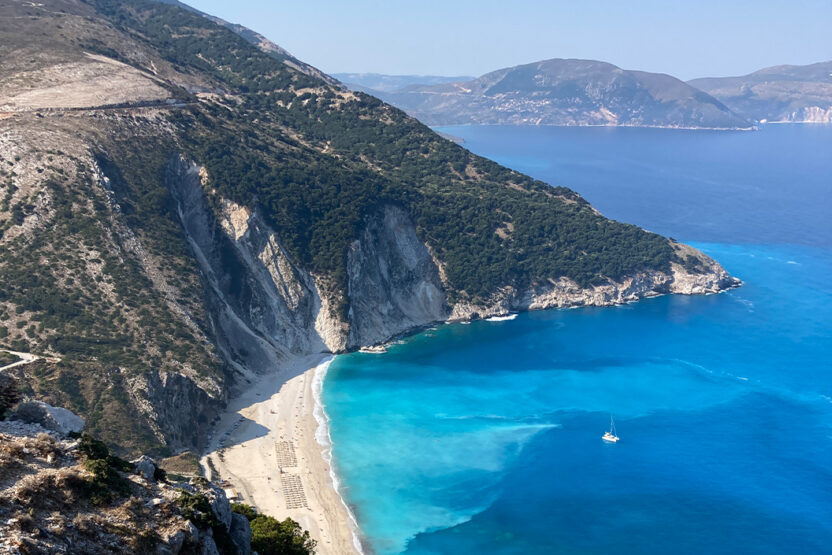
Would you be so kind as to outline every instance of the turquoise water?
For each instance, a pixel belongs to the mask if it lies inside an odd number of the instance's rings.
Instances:
[[[705,133],[658,130],[467,127],[442,130],[465,138],[468,148],[552,183],[571,185],[607,214],[696,244],[745,281],[744,287],[723,294],[703,297],[668,296],[619,307],[545,311],[522,314],[509,321],[445,325],[408,338],[385,353],[338,356],[329,369],[323,393],[345,498],[355,511],[369,550],[378,553],[806,553],[829,552],[832,545],[832,277],[832,127],[780,126],[753,133]],[[613,412],[621,442],[612,446],[600,440]]]

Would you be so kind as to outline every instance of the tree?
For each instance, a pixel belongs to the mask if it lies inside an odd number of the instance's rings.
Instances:
[[[316,541],[310,538],[309,532],[303,530],[299,524],[290,518],[280,521],[272,517],[264,515],[258,515],[251,522],[252,536],[251,547],[261,555],[310,555],[315,553]]]

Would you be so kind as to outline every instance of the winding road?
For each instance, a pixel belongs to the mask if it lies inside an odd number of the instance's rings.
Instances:
[[[0,372],[37,361],[42,359],[51,362],[57,362],[61,360],[53,357],[44,357],[30,353],[20,352],[4,349],[0,349],[0,351],[14,355],[20,358],[20,360],[4,366],[0,367]]]

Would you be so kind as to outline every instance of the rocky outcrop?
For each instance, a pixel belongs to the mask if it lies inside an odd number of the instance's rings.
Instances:
[[[450,313],[443,284],[426,245],[419,240],[413,222],[401,208],[387,206],[367,218],[364,231],[351,245],[348,254],[347,321],[340,320],[332,308],[341,293],[331,291],[325,280],[308,272],[295,262],[282,245],[278,236],[259,213],[225,199],[219,199],[213,208],[205,191],[211,182],[204,169],[180,156],[171,160],[166,180],[177,202],[180,219],[206,281],[207,299],[219,349],[242,376],[272,371],[293,356],[319,352],[333,352],[378,343],[417,327],[445,319]]]
[[[232,513],[231,526],[229,532],[231,538],[234,544],[240,547],[239,555],[249,555],[251,552],[251,546],[252,530],[249,520],[243,515],[236,513]]]
[[[141,472],[131,473],[119,465],[113,466],[105,451],[98,459],[90,460],[90,452],[83,449],[83,443],[37,424],[11,420],[0,423],[0,553],[155,553],[164,554],[193,553],[217,553],[217,533],[224,536],[225,552],[250,554],[251,529],[247,519],[231,512],[230,505],[222,489],[200,478],[187,482],[171,483],[148,476],[156,468],[151,460],[143,456],[134,465]],[[197,500],[195,512],[188,501]],[[108,466],[106,474],[101,473],[101,464]],[[226,527],[214,526],[218,522]]]
[[[79,433],[83,430],[85,423],[83,419],[67,409],[52,406],[43,402],[37,401],[28,401],[19,404],[12,416],[15,419],[20,421],[39,425],[49,430],[65,436],[70,433]]]
[[[130,462],[134,465],[135,472],[146,480],[155,481],[157,470],[157,465],[155,461],[146,455],[144,455]]]
[[[208,431],[210,422],[206,415],[216,411],[227,398],[227,391],[217,389],[212,396],[186,375],[170,372],[152,370],[144,374],[127,377],[125,383],[134,407],[143,415],[159,439],[165,441],[175,450],[198,444]]]
[[[292,261],[276,235],[259,214],[229,201],[221,201],[216,209],[212,209],[202,187],[207,177],[198,165],[176,156],[170,163],[166,180],[177,202],[180,219],[202,272],[206,286],[206,298],[217,344],[221,352],[242,377],[273,371],[293,355],[342,350],[346,343],[346,327],[335,320],[322,297],[316,279]]]
[[[376,344],[415,327],[446,319],[450,313],[445,298],[445,292],[438,270],[425,244],[418,239],[413,223],[404,211],[397,207],[388,206],[368,220],[361,236],[353,242],[348,253],[348,289],[350,332],[348,346],[357,347]]]
[[[669,271],[646,271],[586,288],[565,277],[521,290],[506,285],[485,301],[448,302],[451,287],[440,262],[420,238],[410,217],[402,208],[388,205],[369,215],[358,238],[351,243],[347,255],[347,321],[340,321],[329,307],[335,302],[335,294],[321,280],[298,265],[281,244],[278,236],[257,212],[224,199],[215,199],[213,210],[205,193],[211,181],[203,169],[179,156],[171,162],[167,180],[178,202],[181,221],[208,283],[208,300],[220,349],[243,375],[271,372],[291,356],[322,352],[337,352],[381,343],[414,329],[440,321],[470,320],[520,311],[561,307],[614,305],[668,293],[691,294],[714,293],[740,284],[713,260],[688,245],[672,243],[679,261],[672,263]]]
[[[741,285],[741,281],[731,276],[714,260],[688,245],[673,243],[676,254],[683,260],[688,256],[693,257],[690,270],[676,262],[672,263],[669,272],[651,271],[638,272],[619,281],[609,280],[605,283],[584,288],[566,278],[539,285],[520,292],[511,287],[502,288],[488,303],[461,302],[454,305],[450,320],[466,320],[503,315],[510,312],[582,306],[611,306],[665,294],[710,294]]]
[[[832,123],[832,107],[825,108],[820,106],[808,106],[792,113],[790,119],[786,121],[798,123],[823,123],[825,124]]]

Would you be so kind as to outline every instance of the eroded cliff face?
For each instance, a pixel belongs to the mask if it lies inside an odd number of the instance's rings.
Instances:
[[[675,242],[673,246],[677,254],[684,259],[689,254],[697,260],[697,267],[691,271],[677,263],[672,263],[670,272],[648,271],[636,273],[619,281],[610,280],[606,283],[585,288],[566,278],[535,286],[524,291],[518,291],[511,287],[504,287],[486,303],[461,302],[454,305],[450,320],[459,321],[503,315],[515,311],[540,310],[550,308],[562,308],[582,306],[611,306],[666,294],[712,294],[741,285],[741,281],[731,276],[714,260],[690,246]]]
[[[157,436],[166,442],[175,451],[198,445],[203,441],[211,426],[211,414],[218,410],[227,399],[227,391],[207,391],[183,374],[156,370],[126,379],[126,390],[132,398],[132,404],[144,417]]]
[[[209,207],[210,179],[203,168],[179,156],[171,162],[167,179],[179,206],[181,221],[206,278],[208,302],[219,349],[242,376],[275,371],[293,355],[341,351],[379,344],[411,330],[444,321],[470,320],[520,311],[559,307],[616,305],[662,294],[708,294],[739,285],[718,263],[690,246],[678,243],[672,245],[682,260],[690,256],[696,262],[688,268],[674,262],[669,272],[651,271],[640,272],[623,279],[585,288],[564,277],[520,291],[508,285],[494,293],[488,301],[449,303],[451,288],[441,263],[419,237],[410,216],[400,207],[386,206],[366,218],[364,229],[347,252],[347,292],[334,292],[320,276],[315,276],[299,266],[282,246],[277,235],[257,212],[221,198],[213,210]],[[348,309],[345,322],[332,307],[344,293]]]
[[[312,275],[293,260],[281,244],[278,236],[257,212],[221,198],[212,210],[206,192],[211,183],[204,169],[180,156],[170,162],[166,179],[176,201],[182,225],[204,275],[207,301],[219,350],[242,377],[276,370],[292,356],[321,352],[337,352],[379,343],[412,329],[446,319],[450,314],[438,269],[426,247],[418,238],[413,222],[400,208],[389,206],[368,218],[364,232],[350,247],[348,254],[348,289],[345,293],[333,292],[324,278]],[[334,308],[340,294],[345,294],[348,303],[347,320],[343,322]]]
[[[825,124],[832,123],[832,107],[826,108],[819,106],[808,106],[797,112],[793,113],[791,119],[787,121],[809,123],[823,123]]]
[[[426,246],[417,236],[414,224],[404,211],[397,207],[387,206],[379,213],[369,218],[361,236],[353,242],[348,253],[348,291],[350,330],[348,347],[357,347],[380,343],[411,329],[447,319],[450,313],[446,300],[446,294],[438,270]]]
[[[177,202],[179,215],[187,237],[203,273],[206,290],[206,298],[217,344],[226,359],[243,378],[277,370],[293,355],[342,350],[346,346],[347,329],[331,316],[327,300],[322,298],[315,278],[291,261],[276,235],[257,213],[229,201],[221,200],[217,210],[212,210],[203,189],[208,177],[198,165],[176,156],[170,163],[165,179]]]

